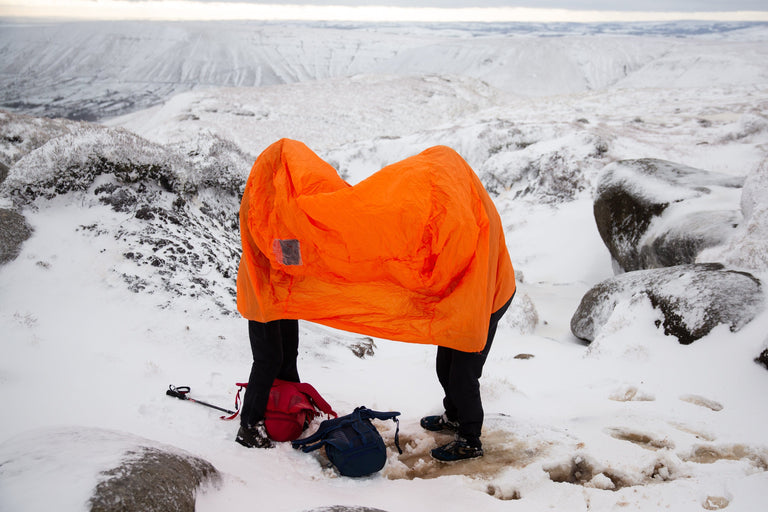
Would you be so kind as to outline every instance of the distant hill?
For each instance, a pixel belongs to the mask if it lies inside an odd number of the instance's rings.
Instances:
[[[5,21],[0,26],[0,107],[34,115],[94,121],[154,106],[183,91],[214,86],[263,86],[365,74],[421,75],[426,74],[462,75],[478,79],[504,91],[527,96],[570,93],[599,89],[622,83],[647,66],[672,57],[674,65],[664,64],[673,80],[703,55],[694,49],[701,43],[735,45],[732,65],[721,71],[750,68],[752,59],[741,50],[741,43],[766,40],[768,24],[695,22],[576,24],[505,23],[493,24],[393,24],[222,22],[45,22],[16,23]],[[764,84],[768,79],[762,68],[740,79]],[[611,37],[611,44],[595,44],[595,37]],[[666,77],[655,68],[653,78]]]

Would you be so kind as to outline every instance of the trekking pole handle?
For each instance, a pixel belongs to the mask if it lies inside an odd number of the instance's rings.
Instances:
[[[166,395],[178,398],[184,400],[188,400],[187,394],[190,390],[190,386],[184,386],[174,387],[173,385],[169,385],[169,389],[166,391]]]

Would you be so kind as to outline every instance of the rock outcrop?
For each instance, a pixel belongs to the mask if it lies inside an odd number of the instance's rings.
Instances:
[[[5,113],[0,120],[13,121],[22,140],[32,139],[29,131],[51,129],[55,135],[48,139],[38,133],[40,143],[15,161],[0,188],[0,199],[13,204],[13,209],[0,213],[0,264],[16,257],[20,244],[32,234],[20,213],[29,208],[43,212],[51,199],[70,194],[83,209],[108,206],[125,219],[119,227],[99,220],[77,227],[77,235],[99,239],[122,253],[123,262],[110,269],[119,275],[129,289],[137,293],[152,293],[157,290],[170,291],[177,296],[210,297],[216,305],[216,314],[234,314],[234,283],[240,252],[238,215],[240,197],[252,161],[231,143],[213,136],[203,135],[188,145],[159,145],[124,130],[83,123],[71,123],[63,134],[45,125],[31,124],[33,119]]]
[[[594,213],[599,233],[611,253],[618,275],[594,286],[583,298],[571,320],[571,330],[574,335],[589,342],[594,341],[618,304],[646,296],[654,308],[658,309],[665,334],[673,335],[683,344],[688,344],[708,334],[716,325],[725,324],[735,333],[765,309],[765,297],[760,280],[755,275],[768,268],[768,216],[768,180],[765,176],[765,162],[745,180],[656,159],[620,160],[606,167],[600,177],[594,203]]]

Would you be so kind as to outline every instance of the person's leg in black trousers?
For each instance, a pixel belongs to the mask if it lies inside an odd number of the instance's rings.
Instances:
[[[265,323],[253,321],[248,321],[249,336],[253,359],[252,367],[241,410],[241,427],[236,440],[241,444],[261,447],[272,446],[262,425],[271,387],[276,378],[289,381],[299,382],[297,366],[298,346],[298,320],[277,320]]]
[[[480,437],[484,416],[479,381],[496,333],[498,322],[507,310],[512,298],[507,303],[491,315],[485,348],[480,352],[470,353],[443,347],[438,347],[436,360],[436,370],[440,384],[443,388],[445,395],[443,402],[445,409],[445,418],[452,423],[458,423],[457,433],[471,447],[477,449],[477,453],[482,454]]]

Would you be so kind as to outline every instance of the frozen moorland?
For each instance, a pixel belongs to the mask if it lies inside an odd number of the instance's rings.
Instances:
[[[0,400],[5,410],[0,427],[0,510],[87,510],[95,486],[135,447],[159,447],[204,458],[222,475],[197,493],[196,511],[306,511],[341,506],[399,512],[415,510],[560,511],[761,510],[768,496],[768,403],[764,398],[768,367],[755,361],[768,347],[768,307],[737,330],[722,324],[687,346],[663,331],[658,310],[640,293],[614,307],[589,345],[571,334],[570,321],[586,291],[613,276],[615,266],[594,222],[593,199],[602,169],[618,160],[654,158],[745,180],[747,185],[717,197],[717,209],[737,211],[739,221],[725,244],[702,251],[697,262],[723,262],[764,282],[768,279],[766,248],[768,125],[768,27],[764,24],[485,25],[441,26],[219,23],[1,24],[0,114],[0,209],[21,213],[32,234],[0,268]],[[428,451],[448,438],[421,430],[420,417],[441,412],[441,391],[434,372],[435,348],[368,338],[301,321],[300,374],[342,415],[359,406],[400,413],[401,456],[393,449],[382,472],[359,480],[340,477],[320,454],[304,454],[283,443],[271,450],[247,450],[233,442],[238,422],[221,421],[217,411],[165,396],[169,384],[190,386],[194,398],[232,409],[237,382],[247,379],[251,359],[245,322],[235,311],[234,290],[239,251],[237,212],[242,186],[255,157],[282,136],[303,141],[353,184],[391,163],[440,143],[456,149],[477,172],[496,201],[519,282],[516,299],[501,323],[481,383],[486,416],[483,458],[449,465],[432,460]],[[379,422],[386,443],[392,446],[394,424]]]

